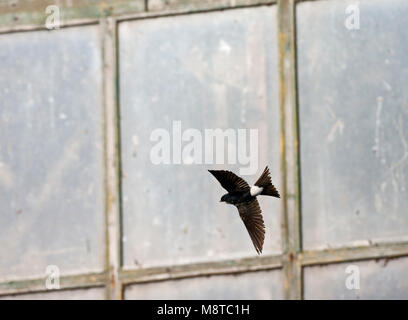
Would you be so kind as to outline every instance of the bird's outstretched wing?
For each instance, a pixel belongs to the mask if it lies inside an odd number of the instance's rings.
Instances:
[[[224,189],[225,189],[229,192],[244,191],[248,190],[250,188],[247,182],[243,179],[239,177],[232,172],[224,170],[208,170],[220,183]]]
[[[262,251],[265,235],[265,227],[263,218],[261,214],[261,210],[258,202],[256,198],[248,202],[239,203],[236,206],[238,209],[240,216],[244,223],[250,236],[254,246],[259,255]]]

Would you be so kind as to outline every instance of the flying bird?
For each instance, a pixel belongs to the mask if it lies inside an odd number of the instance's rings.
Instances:
[[[260,195],[270,196],[280,198],[279,192],[272,183],[268,167],[266,167],[262,174],[253,186],[249,186],[247,182],[230,171],[222,170],[208,170],[220,183],[222,187],[228,191],[228,193],[222,196],[220,202],[225,202],[233,205],[237,207],[240,216],[249,234],[255,248],[258,254],[262,253],[265,234],[265,226],[261,212],[262,212],[256,197]]]

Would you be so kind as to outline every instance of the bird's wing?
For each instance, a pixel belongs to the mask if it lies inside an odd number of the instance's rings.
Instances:
[[[238,209],[240,216],[244,223],[250,236],[256,250],[259,255],[262,251],[265,234],[265,227],[264,222],[259,204],[256,198],[248,202],[240,203],[236,205]]]
[[[223,170],[208,170],[220,183],[224,189],[225,189],[229,192],[242,191],[248,190],[249,186],[247,182],[233,173],[229,171]]]

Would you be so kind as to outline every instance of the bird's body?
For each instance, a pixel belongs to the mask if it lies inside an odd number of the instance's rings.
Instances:
[[[278,192],[272,183],[269,173],[268,167],[266,167],[263,173],[254,185],[255,186],[250,187],[247,182],[230,171],[222,170],[209,170],[210,173],[219,181],[223,188],[229,192],[223,195],[220,201],[236,206],[241,217],[248,231],[255,248],[259,255],[262,251],[265,231],[265,227],[259,204],[256,197],[260,195],[265,195],[279,198],[280,196]]]
[[[247,202],[253,199],[254,197],[251,195],[249,191],[245,191],[243,192],[234,192],[225,194],[221,199],[221,202],[225,202],[234,205],[241,203]]]

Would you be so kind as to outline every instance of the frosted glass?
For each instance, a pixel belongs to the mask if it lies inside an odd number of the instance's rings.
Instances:
[[[408,78],[408,19],[408,3],[404,1],[359,1],[360,30],[348,30],[344,22],[351,14],[344,11],[356,1],[320,1],[297,4],[297,28],[298,50],[302,185],[302,223],[305,248],[331,247],[361,243],[402,240],[408,238],[408,199],[407,195],[408,167],[408,93],[406,89]]]
[[[250,273],[239,275],[232,275],[204,277],[170,281],[166,281],[148,284],[131,285],[125,289],[125,299],[161,299],[165,300],[170,299],[216,299],[221,300],[235,299],[239,300],[248,299],[260,300],[273,299],[283,299],[283,282],[281,271],[264,271],[260,272]]]
[[[408,283],[407,258],[399,258],[401,259],[352,262],[323,266],[309,267],[304,270],[304,295],[305,299],[408,299]]]
[[[225,191],[206,170],[215,168],[231,170],[239,174],[239,168],[249,167],[241,164],[209,165],[184,162],[180,164],[152,164],[150,153],[155,142],[150,140],[151,133],[158,128],[166,129],[172,138],[173,121],[180,121],[181,131],[191,128],[199,130],[204,140],[205,129],[259,129],[259,161],[255,164],[258,168],[253,175],[245,176],[249,183],[254,183],[266,165],[270,166],[273,179],[280,191],[279,115],[278,111],[276,33],[276,11],[274,7],[254,8],[120,23],[119,28],[120,83],[123,192],[123,222],[124,263],[126,267],[138,267],[257,255],[248,234],[234,207],[218,202]],[[281,200],[269,197],[260,199],[267,229],[264,254],[280,252],[280,210]]]
[[[0,35],[0,138],[0,278],[14,278],[45,275],[47,265],[58,265],[61,274],[103,270],[104,260],[103,132],[103,111],[101,99],[101,58],[99,34],[97,25],[78,28],[69,28],[56,31],[40,31]]]

